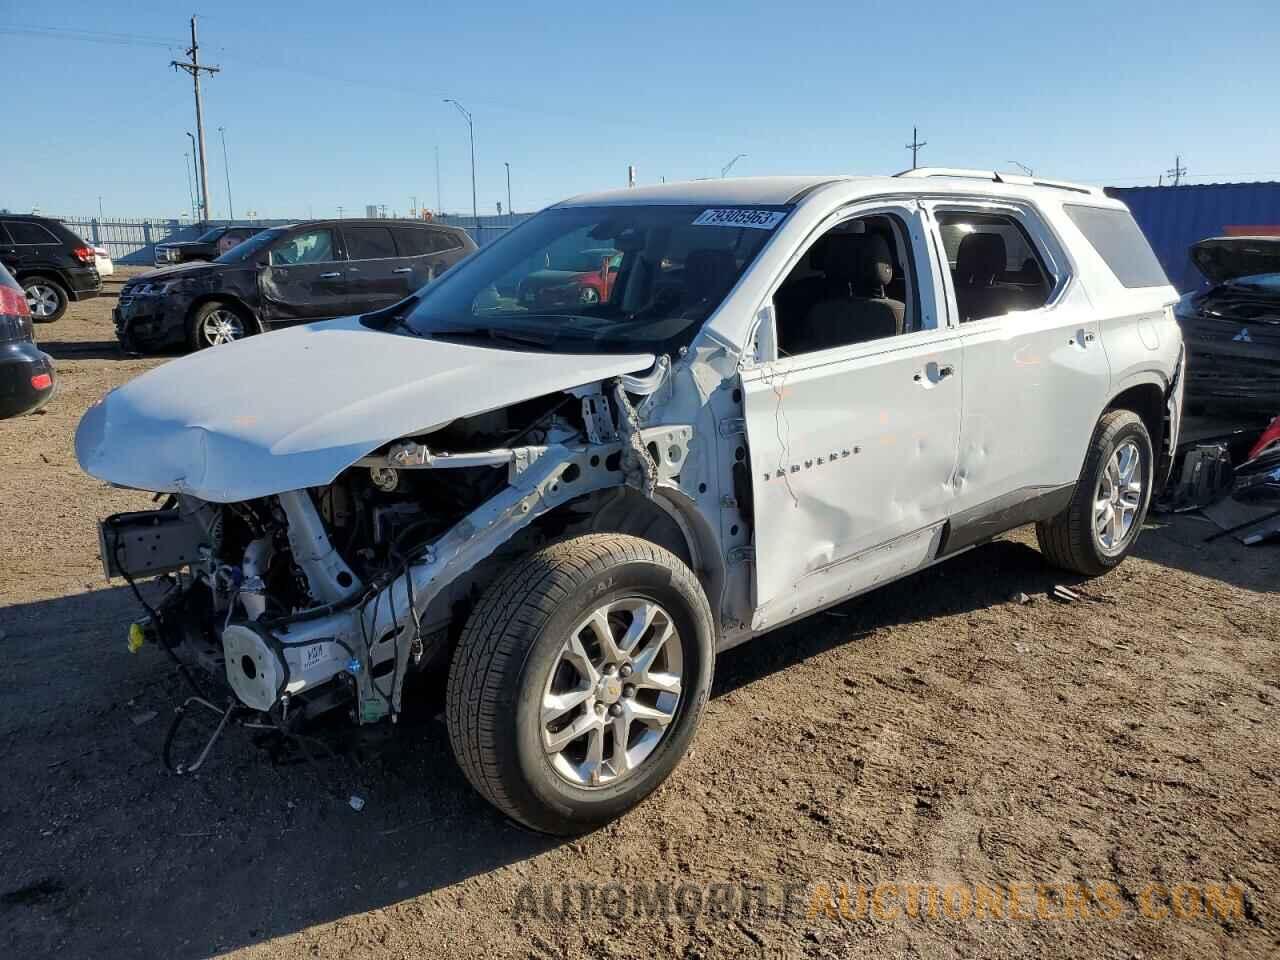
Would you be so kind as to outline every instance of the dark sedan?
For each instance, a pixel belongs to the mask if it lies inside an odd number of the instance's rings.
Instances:
[[[1188,356],[1186,393],[1188,404],[1193,408],[1224,409],[1271,414],[1280,413],[1280,237],[1221,237],[1204,240],[1191,247],[1191,258],[1212,286],[1184,296],[1175,309],[1184,337]]]
[[[36,347],[31,316],[25,293],[7,270],[0,264],[0,419],[37,411],[48,401],[54,391],[54,369],[51,359]]]
[[[264,228],[252,226],[219,226],[209,230],[194,240],[169,242],[157,244],[154,249],[154,261],[157,267],[196,261],[211,261],[224,254],[235,246],[260,232]]]
[[[199,350],[284,326],[375,311],[402,300],[477,248],[463,229],[421,222],[351,219],[309,222],[266,229],[209,263],[187,263],[159,269],[129,280],[122,288],[114,318],[117,337],[127,351],[140,352],[178,347]]]

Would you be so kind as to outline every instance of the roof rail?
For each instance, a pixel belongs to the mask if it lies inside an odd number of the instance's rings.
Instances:
[[[1042,187],[1065,190],[1094,196],[1105,197],[1105,192],[1100,188],[1085,184],[998,172],[993,170],[938,167],[920,167],[896,173],[895,177],[916,178],[944,177],[976,179],[1000,183]]]

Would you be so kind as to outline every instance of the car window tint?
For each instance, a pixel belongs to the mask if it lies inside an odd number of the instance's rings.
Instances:
[[[343,226],[347,249],[348,260],[359,260],[393,258],[397,255],[390,228],[383,226],[361,225]]]
[[[335,260],[332,231],[328,229],[315,229],[291,235],[278,243],[271,251],[270,262],[274,266],[329,262]]]
[[[432,250],[435,252],[446,252],[452,250],[460,249],[463,245],[461,239],[454,233],[450,231],[440,230],[430,230]]]
[[[959,318],[962,323],[1000,316],[1016,311],[1035,310],[1045,305],[1055,285],[1054,277],[1045,265],[1046,261],[1020,222],[1015,217],[980,212],[946,211],[938,214],[938,223],[952,276]]]
[[[431,237],[431,231],[422,227],[396,227],[394,231],[397,245],[400,256],[420,256],[432,252]]]
[[[6,221],[5,226],[8,230],[13,243],[17,245],[56,244],[60,242],[56,236],[43,226],[37,223],[24,221]]]
[[[796,265],[773,297],[780,354],[795,355],[896,336],[918,329],[918,286],[907,231],[899,217],[885,214],[852,219],[836,225],[816,240]]]
[[[1064,204],[1064,210],[1105,262],[1122,285],[1128,288],[1162,286],[1169,284],[1167,276],[1145,237],[1130,213],[1126,210],[1071,204]]]

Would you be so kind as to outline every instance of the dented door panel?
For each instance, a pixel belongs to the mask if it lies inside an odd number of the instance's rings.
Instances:
[[[935,532],[950,512],[965,373],[959,334],[946,328],[779,361],[747,372],[743,377],[755,516],[756,629],[761,629],[900,574],[929,560]]]

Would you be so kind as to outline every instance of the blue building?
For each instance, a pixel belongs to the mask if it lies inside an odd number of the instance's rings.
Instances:
[[[1204,280],[1189,258],[1188,249],[1197,241],[1214,236],[1280,236],[1280,182],[1222,183],[1151,187],[1113,187],[1105,189],[1107,194],[1126,203],[1149,241],[1174,286],[1183,293],[1204,285]]]

